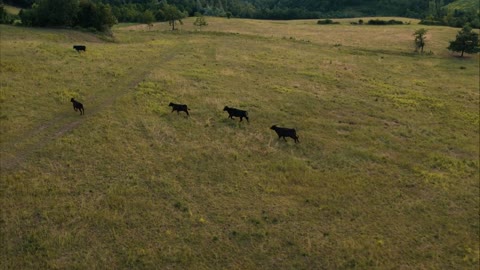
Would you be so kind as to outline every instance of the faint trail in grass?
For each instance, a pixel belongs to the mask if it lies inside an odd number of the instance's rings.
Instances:
[[[8,146],[3,145],[1,149],[0,162],[0,171],[4,171],[15,169],[20,165],[33,153],[37,151],[56,139],[71,131],[83,123],[87,118],[86,116],[72,122],[66,122],[68,119],[59,116],[54,118],[47,122],[40,125],[20,138],[17,139],[14,145]],[[138,75],[134,75],[134,79],[124,88],[120,91],[115,92],[115,95],[105,98],[95,107],[86,111],[89,117],[107,109],[112,106],[117,99],[129,93],[151,73],[148,65],[147,70],[139,71]],[[164,64],[172,60],[185,46],[177,46],[176,48],[168,50],[167,54],[151,62],[160,62]]]

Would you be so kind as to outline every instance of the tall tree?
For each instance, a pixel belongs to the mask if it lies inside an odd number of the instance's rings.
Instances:
[[[106,31],[110,29],[117,21],[109,5],[100,3],[96,4],[90,0],[81,0],[79,6],[79,10],[77,14],[75,24],[84,28],[94,28],[100,31]]]
[[[175,24],[177,20],[180,24],[183,24],[182,19],[185,18],[185,14],[180,11],[176,6],[167,4],[163,6],[163,12],[166,22],[167,20],[172,27],[172,31],[175,30]]]
[[[110,5],[106,4],[99,3],[98,6],[98,13],[96,19],[96,27],[98,30],[105,31],[109,31],[112,26],[118,22],[115,16],[114,15]]]
[[[420,29],[416,30],[414,34],[413,34],[415,37],[414,43],[415,41],[415,51],[418,51],[420,48],[420,52],[423,53],[424,48],[425,44],[427,30],[423,28]]]
[[[480,51],[479,44],[479,35],[473,31],[469,25],[465,25],[456,35],[456,39],[450,42],[448,49],[455,52],[461,52],[461,57],[463,57],[464,53],[475,53]]]

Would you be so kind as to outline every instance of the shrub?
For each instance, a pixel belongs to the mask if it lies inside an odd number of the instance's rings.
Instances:
[[[419,22],[419,24],[424,25],[443,25],[444,23],[440,21],[434,20],[424,19]]]
[[[401,25],[404,23],[401,21],[391,19],[393,20],[391,20],[385,21],[387,20],[374,19],[376,20],[369,20],[368,23],[370,25]]]
[[[198,16],[193,24],[198,27],[201,28],[203,26],[207,26],[208,24],[203,16],[199,16],[199,18]]]
[[[317,24],[327,25],[325,24],[339,24],[339,22],[334,22],[334,21],[330,19],[326,19],[324,20],[319,20],[318,19]]]

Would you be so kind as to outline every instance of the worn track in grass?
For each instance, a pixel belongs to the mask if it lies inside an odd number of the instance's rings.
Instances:
[[[0,162],[0,170],[5,171],[14,169],[18,167],[36,151],[42,148],[49,143],[55,140],[79,126],[89,117],[95,116],[99,112],[106,110],[112,106],[117,99],[132,92],[138,84],[146,78],[150,72],[149,68],[145,67],[144,69],[138,70],[126,87],[120,88],[111,96],[100,101],[97,107],[86,110],[86,115],[81,117],[77,120],[71,121],[65,117],[57,116],[48,121],[37,126],[20,138],[17,139],[15,145],[2,146],[2,152]],[[168,51],[168,53],[154,60],[166,63],[174,59],[176,54],[181,51],[184,47],[180,46]]]

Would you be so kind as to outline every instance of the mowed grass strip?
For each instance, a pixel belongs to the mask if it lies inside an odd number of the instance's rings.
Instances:
[[[384,47],[391,37],[368,45],[338,46],[313,40],[306,42],[288,37],[275,22],[212,19],[208,29],[228,26],[228,34],[222,30],[165,32],[157,25],[150,31],[127,27],[115,29],[116,43],[106,43],[91,36],[69,31],[20,29],[2,26],[2,31],[10,31],[6,39],[2,34],[2,63],[21,63],[32,45],[65,53],[57,59],[56,52],[30,56],[36,64],[2,73],[2,151],[13,153],[17,147],[29,155],[20,163],[2,172],[2,237],[4,244],[1,260],[7,268],[122,268],[251,269],[266,268],[325,269],[346,268],[478,268],[478,220],[478,60],[447,57],[443,51],[431,56],[415,56],[409,47]],[[86,116],[75,115],[69,102],[71,92],[55,101],[50,88],[72,86],[86,107]],[[312,25],[297,28],[298,22],[280,22],[299,36],[321,29],[331,35],[354,27],[347,25],[331,27]],[[274,124],[297,128],[300,144],[279,140],[269,127]],[[227,119],[224,105],[249,110],[250,123]],[[191,117],[170,112],[169,102],[189,104]],[[59,71],[62,76],[48,75],[65,66],[67,60],[76,62],[78,73]],[[275,30],[275,34],[242,33],[253,25]],[[410,38],[411,26],[381,28]],[[87,53],[78,55],[71,47],[73,41],[87,43]],[[36,87],[33,79],[19,80],[27,75],[37,78],[52,76]],[[447,44],[448,38],[432,35],[432,43]],[[375,35],[361,28],[355,28],[357,36]],[[52,127],[37,134],[36,129],[53,121]],[[11,98],[17,88],[23,89],[19,98]],[[57,133],[77,120],[78,125]],[[18,122],[21,129],[12,128]]]

